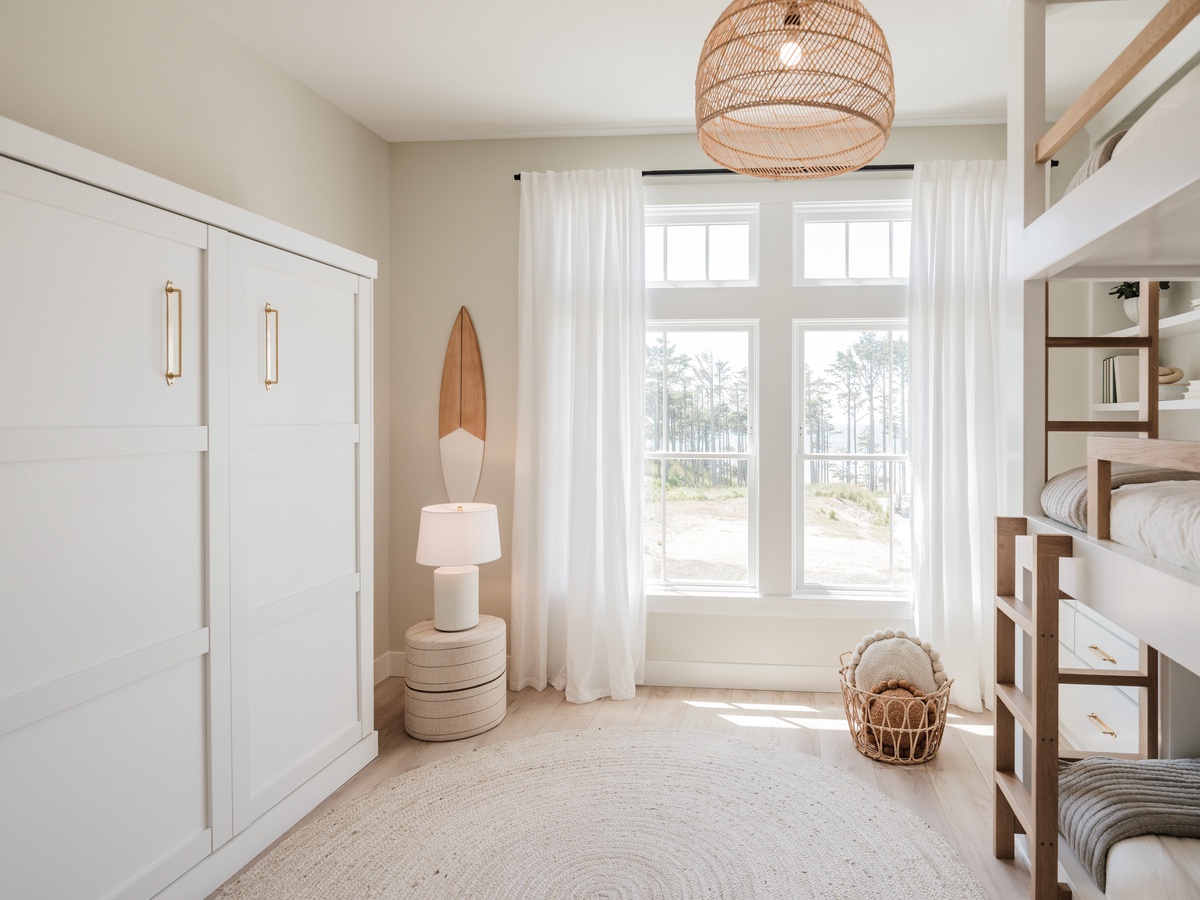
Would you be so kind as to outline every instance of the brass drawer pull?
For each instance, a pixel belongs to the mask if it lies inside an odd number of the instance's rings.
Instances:
[[[1114,738],[1117,738],[1117,733],[1113,730],[1095,713],[1091,713],[1087,715],[1087,719],[1100,730],[1101,733]]]
[[[165,285],[166,301],[166,354],[167,370],[165,374],[166,381],[169,386],[173,385],[175,379],[182,376],[182,290],[174,286],[172,281],[168,280]],[[171,362],[172,358],[171,299],[172,294],[177,294],[177,302],[175,306],[176,334],[176,351],[174,368]]]
[[[266,390],[270,391],[272,386],[279,383],[279,310],[272,308],[268,302],[264,310],[265,326],[265,382]],[[272,354],[271,331],[271,316],[275,316],[274,329],[274,353]],[[274,361],[274,378],[272,378],[272,356]]]
[[[1105,662],[1115,665],[1117,664],[1117,660],[1112,656],[1095,644],[1089,644],[1087,648],[1089,650],[1096,656]]]

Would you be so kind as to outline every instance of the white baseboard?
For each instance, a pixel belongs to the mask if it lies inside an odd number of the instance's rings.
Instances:
[[[813,666],[646,660],[644,684],[659,686],[699,687],[755,690],[779,690],[829,692],[840,692],[838,669],[832,666]]]
[[[644,684],[656,686],[700,687],[757,690],[778,690],[836,692],[840,690],[837,666],[811,666],[646,660]],[[375,659],[375,684],[381,683],[387,677],[404,677],[404,652],[392,651]]]
[[[378,684],[389,677],[404,677],[404,653],[392,651],[384,654],[376,658],[374,662],[374,684]]]

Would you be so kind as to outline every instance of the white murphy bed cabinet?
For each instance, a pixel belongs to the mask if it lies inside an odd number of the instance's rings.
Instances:
[[[377,754],[372,695],[371,291],[375,262],[0,118],[0,896],[17,898],[204,897]]]

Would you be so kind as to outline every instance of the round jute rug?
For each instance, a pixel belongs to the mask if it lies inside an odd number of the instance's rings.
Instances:
[[[880,792],[810,756],[775,745],[705,733],[633,728],[565,731],[481,748],[411,770],[352,800],[288,838],[217,896],[239,900],[366,898],[511,898],[515,900],[567,900],[573,898],[711,898],[779,900],[783,898],[986,898],[978,882],[938,833]]]

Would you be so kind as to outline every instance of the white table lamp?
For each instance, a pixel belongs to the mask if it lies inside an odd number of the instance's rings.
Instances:
[[[496,505],[481,503],[451,503],[422,507],[416,559],[417,564],[437,566],[434,573],[434,626],[436,630],[449,632],[466,630],[479,624],[477,563],[489,562],[500,557],[500,546]]]

